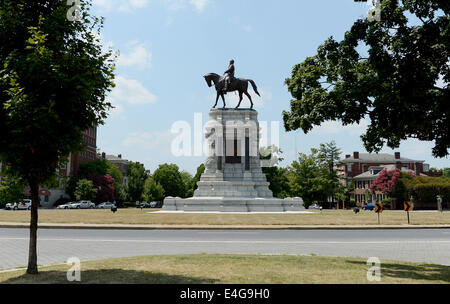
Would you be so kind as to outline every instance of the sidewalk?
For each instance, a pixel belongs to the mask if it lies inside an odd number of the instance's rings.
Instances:
[[[82,229],[91,230],[95,229],[104,230],[366,230],[389,229],[450,229],[450,225],[366,225],[137,225],[115,224],[53,224],[41,223],[39,225],[39,229]],[[29,228],[29,223],[16,223],[0,222],[0,229],[9,228],[20,228],[24,229]]]

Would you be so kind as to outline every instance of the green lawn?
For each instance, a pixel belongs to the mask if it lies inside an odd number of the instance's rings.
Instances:
[[[201,284],[205,283],[222,284],[254,284],[258,283],[279,284],[293,283],[298,284],[308,283],[335,284],[373,284],[367,280],[368,266],[365,259],[333,257],[284,255],[200,255],[153,256],[113,259],[99,261],[81,262],[81,283],[88,284],[106,283],[127,284],[143,283],[150,284]],[[381,283],[407,284],[422,283],[450,283],[450,267],[448,266],[381,260]],[[41,267],[39,276],[26,275],[24,270],[4,273],[0,273],[0,283],[44,283],[48,284],[59,283],[69,283],[66,279],[66,273],[70,266],[63,265]]]
[[[154,213],[155,209],[143,209],[131,208],[127,209],[119,209],[117,213],[113,214],[108,210],[39,210],[39,223],[88,224],[142,224],[165,225],[377,225],[377,215],[372,211],[362,211],[356,215],[352,211],[332,210],[315,211],[311,214],[187,214],[162,214]],[[417,211],[410,213],[411,225],[417,225],[421,224],[428,225],[439,224],[450,225],[450,212],[425,212]],[[382,225],[407,225],[407,214],[402,211],[384,211],[380,217]],[[0,222],[28,223],[30,219],[29,211],[0,211]]]

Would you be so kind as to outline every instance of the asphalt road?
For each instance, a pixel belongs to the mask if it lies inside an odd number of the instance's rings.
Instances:
[[[74,230],[40,229],[38,233],[38,264],[64,263],[69,257],[77,257],[82,261],[110,258],[149,255],[210,253],[243,254],[314,254],[321,255],[389,259],[450,265],[450,229],[418,230],[287,230],[234,231],[164,230]],[[28,229],[0,229],[0,268],[5,269],[27,265],[28,251]]]

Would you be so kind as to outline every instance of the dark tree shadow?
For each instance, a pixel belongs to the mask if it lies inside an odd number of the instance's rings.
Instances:
[[[3,281],[2,284],[88,284],[212,284],[217,283],[217,280],[209,278],[203,278],[189,277],[181,275],[170,275],[163,273],[158,273],[147,271],[141,271],[117,269],[104,269],[100,270],[81,270],[81,282],[69,282],[67,279],[67,272],[62,270],[58,271],[53,270],[49,271],[41,270],[38,275],[32,275],[24,274],[20,276]]]
[[[442,281],[450,284],[450,266],[441,265],[433,264],[427,264],[407,265],[384,263],[381,260],[381,276],[414,280]],[[353,261],[347,260],[348,263],[362,265],[369,267],[366,262],[360,261]]]

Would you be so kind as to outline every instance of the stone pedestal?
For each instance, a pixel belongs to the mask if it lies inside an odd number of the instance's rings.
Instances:
[[[206,135],[209,151],[205,165],[206,169],[199,182],[193,198],[185,199],[169,197],[165,199],[163,210],[172,211],[190,211],[257,212],[273,212],[300,211],[304,210],[302,198],[291,198],[283,200],[274,198],[265,175],[262,171],[259,156],[259,131],[258,114],[255,110],[245,109],[212,109],[210,113],[210,119],[206,127]]]

